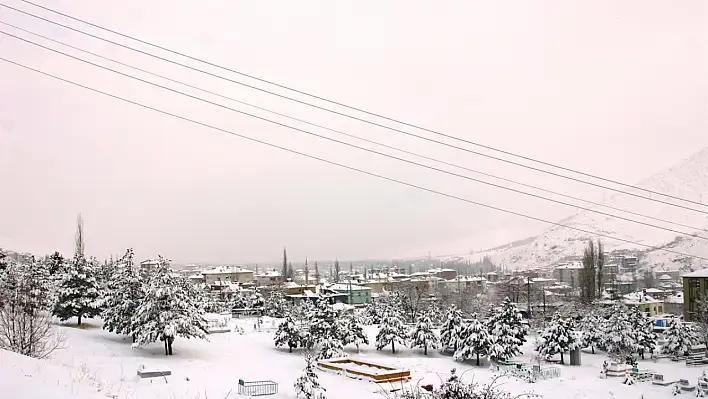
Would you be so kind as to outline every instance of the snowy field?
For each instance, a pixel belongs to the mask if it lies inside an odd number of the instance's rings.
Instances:
[[[132,350],[130,340],[101,330],[98,320],[89,321],[91,328],[78,329],[70,326],[61,327],[67,338],[66,349],[55,352],[50,360],[36,360],[0,350],[0,397],[10,399],[56,398],[148,398],[153,399],[202,398],[238,398],[237,389],[238,380],[272,380],[278,383],[280,393],[270,398],[295,398],[294,382],[306,364],[297,349],[294,353],[274,348],[272,332],[254,332],[252,319],[233,319],[246,330],[245,335],[226,333],[209,335],[209,341],[179,339],[175,341],[175,355],[166,357],[160,342]],[[639,399],[643,393],[645,399],[673,397],[670,388],[655,386],[648,382],[638,382],[632,386],[623,385],[620,379],[600,379],[601,364],[606,357],[602,354],[583,353],[583,366],[562,366],[561,379],[542,381],[532,384],[508,378],[503,388],[512,393],[532,391],[546,398]],[[432,383],[437,385],[447,377],[451,368],[456,367],[464,379],[486,382],[494,375],[485,367],[476,367],[467,363],[462,364],[432,350],[426,358],[419,350],[400,349],[394,356],[389,350],[377,351],[371,346],[364,346],[359,354],[350,349],[350,356],[398,368],[410,368],[413,377],[412,384]],[[330,399],[350,399],[383,398],[381,391],[401,387],[370,383],[320,371],[320,380]],[[694,384],[703,368],[687,368],[684,363],[663,359],[656,363],[650,360],[640,362],[640,368],[648,368],[664,374],[666,380],[687,379]],[[172,375],[164,378],[140,379],[135,372],[141,364],[149,368],[164,366],[172,370]],[[527,342],[522,360],[530,360],[531,346]],[[366,327],[373,343],[376,327]],[[684,397],[693,397],[693,393],[683,393]]]

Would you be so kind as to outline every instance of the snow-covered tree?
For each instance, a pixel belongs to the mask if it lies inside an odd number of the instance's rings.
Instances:
[[[317,359],[339,357],[344,355],[342,338],[344,325],[337,311],[332,308],[325,300],[319,300],[312,315],[308,331],[307,342],[309,348],[317,348],[318,352]]]
[[[202,306],[201,293],[184,277],[174,273],[169,268],[170,261],[160,256],[158,267],[151,275],[148,281],[144,298],[138,307],[132,322],[132,331],[136,338],[136,345],[143,345],[160,340],[165,342],[165,349],[166,355],[172,355],[172,343],[177,336],[188,338],[192,337],[206,339],[207,327]]]
[[[654,331],[654,325],[651,319],[650,319],[642,312],[637,308],[635,307],[629,310],[629,320],[634,330],[637,344],[637,350],[642,359],[644,359],[644,353],[647,352],[653,353],[657,343],[657,337]]]
[[[625,361],[626,358],[637,351],[637,342],[633,327],[629,319],[627,307],[621,304],[613,306],[611,314],[607,322],[603,342],[603,346],[611,358],[620,361]]]
[[[342,333],[342,341],[344,345],[354,344],[358,353],[360,345],[364,344],[369,345],[369,340],[367,335],[363,328],[363,325],[361,321],[361,317],[354,313],[351,313],[344,317],[344,327]]]
[[[601,346],[603,341],[605,324],[605,319],[600,316],[597,312],[591,310],[581,321],[579,328],[582,332],[581,339],[579,343],[582,348],[590,347],[593,354],[595,353],[595,346]]]
[[[556,354],[560,354],[561,360],[561,364],[564,364],[564,352],[578,348],[578,343],[575,334],[574,326],[572,318],[562,317],[560,314],[556,313],[549,325],[542,333],[536,349],[541,357],[550,358]]]
[[[516,305],[507,298],[502,303],[502,305],[493,311],[486,323],[490,337],[489,358],[495,360],[508,360],[523,353],[519,349],[525,341],[528,330],[528,326],[522,322],[522,317]]]
[[[395,352],[395,347],[396,343],[404,345],[406,337],[405,324],[404,326],[403,316],[398,308],[392,305],[388,305],[384,310],[378,333],[376,337],[376,349],[381,350],[391,344],[393,354]]]
[[[439,339],[433,328],[431,317],[428,313],[422,313],[409,333],[409,340],[411,348],[420,347],[424,349],[424,355],[427,355],[428,348],[437,349],[439,345]]]
[[[303,336],[303,332],[296,322],[292,315],[288,315],[282,323],[280,323],[274,337],[275,341],[275,346],[279,347],[287,344],[290,353],[295,348],[302,346]]]
[[[476,315],[473,315],[471,320],[464,325],[464,328],[460,334],[458,350],[454,354],[454,359],[462,361],[476,357],[476,365],[480,366],[480,357],[486,356],[490,345],[490,338],[486,326],[479,320],[478,320]]]
[[[445,315],[442,323],[440,336],[441,346],[445,349],[451,349],[455,352],[457,352],[459,344],[460,334],[463,328],[463,324],[462,313],[455,305],[451,305],[448,309]]]
[[[268,300],[264,301],[263,312],[264,315],[272,317],[279,318],[285,317],[288,311],[288,305],[282,292],[273,290],[268,296]]]
[[[74,255],[72,261],[68,264],[57,289],[56,302],[53,309],[53,314],[63,321],[73,317],[78,317],[78,325],[80,325],[83,317],[93,317],[100,314],[103,303],[101,287],[96,278],[96,272],[93,264],[86,259],[83,253],[77,250]]]
[[[320,385],[317,374],[315,373],[314,366],[315,360],[312,356],[308,356],[304,359],[306,360],[306,365],[300,377],[298,377],[294,384],[295,390],[298,397],[302,396],[306,399],[326,399],[325,393],[326,389]]]
[[[664,332],[667,342],[665,345],[665,352],[674,356],[684,356],[688,354],[691,346],[697,342],[696,335],[692,328],[677,318],[673,318],[669,321],[667,329]]]
[[[104,320],[103,328],[108,331],[131,336],[135,343],[135,337],[132,330],[132,321],[141,302],[145,295],[145,289],[144,282],[139,272],[133,262],[134,253],[132,249],[128,249],[125,254],[117,263],[112,277],[108,285],[108,289],[106,295],[105,308],[102,314],[103,322]]]

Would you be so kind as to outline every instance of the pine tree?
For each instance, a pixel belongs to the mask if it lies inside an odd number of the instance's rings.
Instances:
[[[630,355],[636,352],[637,347],[637,343],[634,331],[628,317],[628,309],[623,305],[615,305],[612,309],[611,314],[607,322],[607,327],[605,331],[603,342],[603,346],[610,357],[619,361],[624,361]]]
[[[647,351],[653,353],[657,341],[657,337],[653,330],[653,322],[642,312],[638,308],[634,307],[629,312],[628,317],[636,338],[638,352],[642,359],[644,359],[644,353]]]
[[[381,350],[390,344],[394,354],[396,342],[404,346],[406,335],[405,327],[401,313],[398,308],[392,305],[388,305],[384,311],[376,339],[376,349]]]
[[[310,346],[318,349],[318,359],[339,357],[344,355],[342,338],[343,334],[343,323],[338,314],[325,300],[319,300],[311,317],[309,328],[308,342]]]
[[[472,319],[465,324],[459,338],[459,348],[454,354],[455,361],[456,360],[462,361],[476,357],[476,365],[480,366],[480,357],[486,356],[490,345],[490,338],[487,329],[483,323],[477,319],[477,315],[473,315]]]
[[[441,345],[444,349],[451,349],[455,352],[457,352],[459,344],[460,335],[463,327],[462,312],[453,304],[447,310],[441,329],[440,337]]]
[[[286,248],[284,246],[283,253],[282,271],[281,271],[283,282],[287,282],[288,270],[288,261]]]
[[[290,352],[294,349],[302,346],[303,332],[291,315],[288,315],[285,320],[281,323],[279,325],[275,335],[275,346],[279,347],[287,344]]]
[[[528,330],[528,326],[522,322],[522,316],[515,304],[507,297],[503,301],[501,306],[493,311],[486,323],[490,337],[490,342],[489,357],[494,360],[508,360],[523,353],[520,348],[526,340]]]
[[[419,317],[415,325],[409,333],[409,340],[411,348],[420,347],[424,349],[424,355],[427,355],[428,348],[435,349],[439,348],[439,339],[433,328],[430,315],[426,313],[422,313]]]
[[[604,334],[604,330],[606,322],[605,319],[600,316],[594,311],[590,311],[582,320],[579,327],[582,332],[580,343],[580,347],[585,348],[590,347],[593,354],[595,353],[595,347],[602,345]]]
[[[665,344],[665,352],[675,357],[686,356],[689,352],[691,346],[695,344],[696,340],[696,337],[690,326],[684,323],[677,318],[672,318],[669,322],[667,328],[664,333],[668,343]]]
[[[268,300],[264,301],[263,311],[264,315],[277,318],[281,318],[286,316],[288,308],[288,306],[282,292],[278,291],[272,291],[269,296]]]
[[[314,368],[315,359],[311,356],[305,358],[306,362],[306,366],[303,370],[302,375],[295,381],[294,385],[298,398],[301,394],[306,399],[326,399],[325,394],[326,389],[320,385],[317,374],[315,373]]]
[[[134,253],[132,249],[128,249],[125,254],[118,262],[109,283],[106,298],[106,305],[102,315],[104,323],[103,328],[108,331],[131,336],[135,343],[135,337],[132,330],[132,320],[135,315],[137,310],[145,295],[145,289],[144,282],[141,276],[133,262]]]
[[[194,337],[206,339],[207,327],[202,306],[201,293],[185,278],[177,274],[173,274],[169,268],[169,260],[159,256],[159,264],[148,280],[145,297],[138,307],[132,322],[131,329],[136,338],[136,345],[143,345],[160,340],[165,342],[165,349],[166,355],[172,355],[172,343],[177,336],[188,338]]]
[[[345,317],[344,322],[343,335],[342,339],[343,345],[354,344],[358,353],[359,351],[360,345],[364,344],[369,345],[369,340],[367,335],[363,328],[360,318],[355,313],[350,313]]]
[[[66,262],[62,255],[56,250],[52,255],[48,256],[45,261],[48,271],[51,276],[62,275],[66,271],[65,266]]]
[[[57,296],[55,305],[53,309],[53,314],[63,321],[73,317],[78,317],[78,325],[81,325],[82,317],[93,317],[100,314],[102,305],[102,297],[99,283],[97,282],[93,265],[89,263],[81,252],[76,251],[72,260],[68,266],[57,289]]]
[[[561,364],[564,364],[564,353],[577,348],[578,344],[575,336],[575,332],[572,319],[560,316],[560,314],[556,313],[549,325],[542,333],[538,344],[536,350],[541,357],[549,358],[559,353],[561,357]]]
[[[340,268],[340,266],[338,260],[335,260],[334,267],[334,280],[335,282],[339,282]]]

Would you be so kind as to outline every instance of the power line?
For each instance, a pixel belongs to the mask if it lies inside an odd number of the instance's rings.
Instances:
[[[424,168],[443,173],[460,178],[528,196],[591,212],[641,225],[688,236],[692,235],[697,238],[708,241],[708,238],[703,237],[687,232],[664,227],[653,224],[632,219],[576,205],[508,187],[463,175],[388,154],[335,139],[266,118],[211,101],[165,86],[106,67],[40,44],[0,30],[1,34],[76,60],[153,86],[203,102],[273,124],[343,145]]]
[[[173,64],[255,90],[358,121],[444,146],[502,162],[584,184],[667,205],[696,212],[706,213],[697,209],[645,196],[554,172],[461,147],[354,116],[341,112],[238,81],[144,51],[60,23],[1,3],[3,7],[93,38]],[[658,195],[704,206],[708,206],[702,203],[650,190],[562,167],[507,152],[449,135],[375,114],[283,86],[281,87],[345,107],[363,112],[432,133],[474,145],[526,159],[576,173]],[[109,29],[28,1],[19,0],[57,14],[139,42],[231,72],[271,84],[276,84],[246,74],[150,43]]]
[[[381,179],[449,198],[505,213],[552,225],[558,226],[612,240],[644,247],[653,250],[657,250],[697,259],[708,260],[708,258],[641,243],[592,231],[547,220],[533,216],[461,197],[400,180],[333,161],[244,135],[222,128],[141,103],[75,82],[5,58],[0,56],[0,60],[11,64],[84,89],[153,111],[200,126],[219,131],[247,140],[308,158]]]
[[[281,113],[227,96],[159,74],[107,57],[26,29],[0,20],[0,23],[21,31],[73,49],[117,64],[147,74],[209,94],[276,115],[352,138],[418,157],[461,169],[478,174],[533,189],[598,206],[642,217],[699,231],[705,231],[705,229],[663,219],[584,199],[513,180],[452,163],[434,158],[418,153],[409,151],[358,136]]]

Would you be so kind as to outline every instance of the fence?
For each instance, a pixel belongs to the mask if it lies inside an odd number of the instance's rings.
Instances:
[[[534,367],[533,373],[536,380],[543,380],[555,378],[560,378],[560,371],[561,371],[559,367],[555,367],[539,368]]]
[[[269,380],[259,381],[244,381],[243,379],[239,379],[238,392],[241,395],[258,396],[275,395],[278,391],[278,387],[277,383]]]

